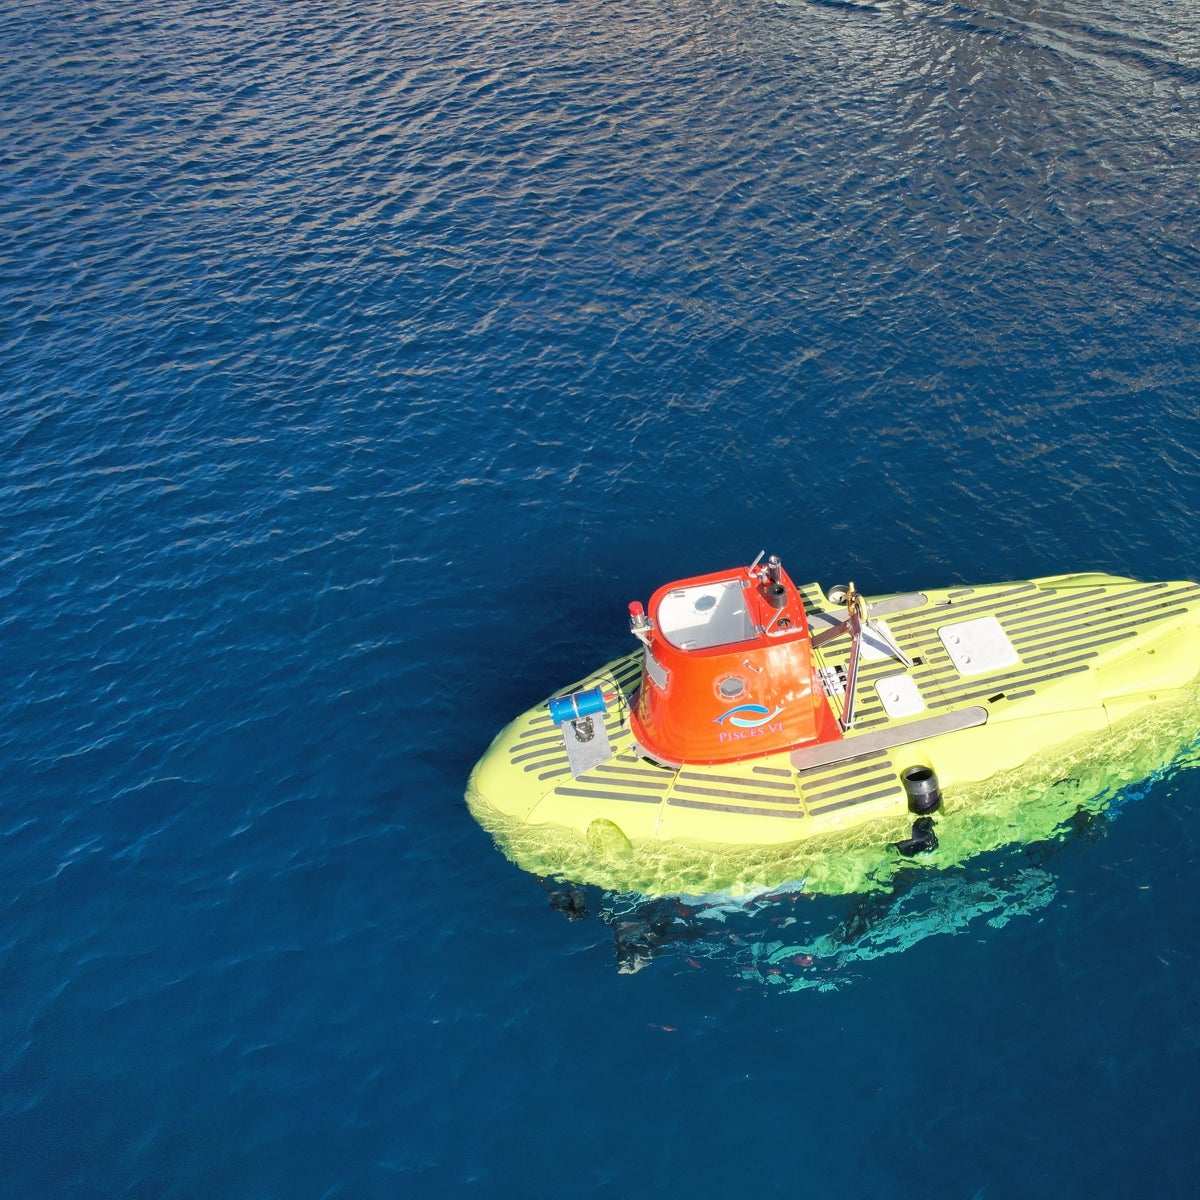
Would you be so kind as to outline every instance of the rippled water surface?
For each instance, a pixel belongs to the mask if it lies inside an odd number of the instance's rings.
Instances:
[[[1148,1],[743,0],[76,4],[11,0],[0,15],[0,404],[0,669],[0,1195],[16,1197],[718,1196],[1111,1197],[1193,1194],[1200,1031],[1195,895],[1200,865],[1200,775],[1183,764],[1118,798],[1109,818],[865,908],[802,895],[647,907],[634,897],[583,893],[589,917],[567,922],[469,819],[461,798],[471,766],[506,719],[627,646],[623,605],[668,579],[778,552],[799,578],[852,579],[867,593],[1094,568],[1147,578],[1200,577],[1200,11]]]

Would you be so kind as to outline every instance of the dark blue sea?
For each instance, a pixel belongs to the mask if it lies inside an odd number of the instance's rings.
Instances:
[[[500,853],[463,805],[470,768],[509,718],[632,646],[624,606],[668,580],[778,553],[794,578],[855,582],[866,594],[1092,569],[1161,580],[1200,577],[1200,9],[1182,0],[381,0],[9,1],[0,7],[0,597],[0,1195],[6,1200],[568,1197],[1051,1200],[1194,1196],[1200,1164],[1200,773],[1183,761],[1115,797],[1103,818],[868,901],[797,894],[659,902],[581,888],[585,919]]]

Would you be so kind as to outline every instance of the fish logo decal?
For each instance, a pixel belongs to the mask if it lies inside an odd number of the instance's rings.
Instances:
[[[742,704],[728,710],[716,719],[714,723],[722,724],[727,721],[732,725],[741,728],[756,728],[770,722],[783,711],[782,707],[777,707],[774,711],[770,711],[764,706],[756,704]]]

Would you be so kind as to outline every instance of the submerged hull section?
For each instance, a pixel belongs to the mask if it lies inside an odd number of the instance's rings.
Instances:
[[[639,690],[646,684],[642,650],[609,664],[570,690],[602,689],[607,709],[593,717],[608,745],[582,769],[569,758],[563,727],[543,704],[518,718],[499,735],[472,774],[467,800],[474,814],[519,865],[534,872],[654,894],[768,887],[802,881],[812,890],[843,892],[883,886],[904,862],[895,846],[908,840],[914,822],[902,776],[916,767],[935,773],[944,802],[936,818],[937,848],[919,860],[945,865],[1003,844],[1048,838],[1080,809],[1102,804],[1115,788],[1153,774],[1193,740],[1199,723],[1200,587],[1188,582],[1147,584],[1111,576],[1079,575],[889,597],[869,603],[871,622],[857,651],[843,639],[820,639],[845,616],[815,584],[800,586],[815,668],[832,712],[845,717],[847,672],[854,678],[852,724],[839,735],[756,755],[754,727],[737,730],[746,754],[734,762],[677,764],[653,760],[635,738]]]

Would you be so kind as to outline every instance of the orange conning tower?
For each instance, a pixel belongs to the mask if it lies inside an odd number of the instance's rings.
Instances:
[[[642,682],[630,723],[636,741],[648,756],[669,764],[727,762],[770,754],[800,745],[835,740],[843,736],[816,674],[802,597],[774,557],[763,568],[743,568],[690,578],[662,587],[652,596],[648,615],[636,603],[630,605],[632,629],[645,644]]]

